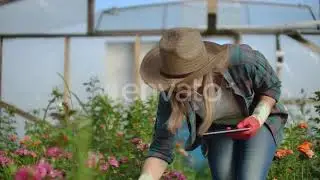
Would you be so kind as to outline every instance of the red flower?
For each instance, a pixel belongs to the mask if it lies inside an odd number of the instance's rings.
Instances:
[[[286,157],[288,155],[293,154],[293,151],[292,150],[284,149],[278,149],[275,154],[275,158],[276,157],[279,159]]]
[[[64,134],[63,137],[64,142],[68,142],[69,139],[67,135]]]
[[[298,127],[302,129],[307,129],[308,128],[308,124],[306,122],[302,122],[298,124]]]
[[[311,150],[312,146],[312,143],[311,143],[307,141],[304,142],[298,146],[298,150],[309,158],[312,158],[314,156],[314,152]]]
[[[103,124],[100,124],[100,128],[105,129],[107,127]]]

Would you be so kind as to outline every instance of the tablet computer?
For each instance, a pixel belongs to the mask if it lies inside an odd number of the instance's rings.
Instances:
[[[203,136],[208,135],[220,134],[229,133],[237,132],[246,131],[250,129],[251,128],[237,128],[239,129],[234,129],[226,130],[228,129],[224,130],[219,130],[206,133],[202,134],[205,135]]]

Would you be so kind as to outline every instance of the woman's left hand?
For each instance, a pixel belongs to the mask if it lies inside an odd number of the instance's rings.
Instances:
[[[255,135],[260,128],[261,126],[259,120],[254,116],[249,116],[237,124],[236,128],[251,128],[248,130],[239,132],[229,133],[226,135],[234,139],[241,140],[246,140],[250,138]]]

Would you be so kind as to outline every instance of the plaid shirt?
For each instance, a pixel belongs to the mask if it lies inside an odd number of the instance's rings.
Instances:
[[[287,121],[288,115],[286,108],[278,101],[281,93],[281,82],[276,75],[274,71],[264,56],[259,51],[253,50],[250,46],[242,44],[243,45],[229,45],[229,60],[231,65],[223,75],[227,83],[227,87],[232,89],[236,99],[239,103],[243,114],[247,117],[253,113],[254,109],[259,101],[259,96],[263,95],[271,97],[276,100],[276,105],[273,107],[269,116],[265,123],[272,133],[275,142],[278,146],[283,138],[283,129]],[[150,146],[147,157],[156,157],[165,161],[170,165],[174,159],[175,135],[167,131],[167,124],[171,111],[171,106],[169,101],[165,99],[162,92],[159,97],[158,107],[156,117],[156,122],[154,128],[153,140]],[[202,143],[202,153],[206,156],[207,149],[201,138],[197,136],[196,129],[199,127],[201,120],[190,107],[186,116],[186,117],[190,134],[185,146],[185,150],[191,151],[198,147]]]

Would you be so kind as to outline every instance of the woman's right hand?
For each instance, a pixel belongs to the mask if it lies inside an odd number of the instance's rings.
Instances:
[[[138,180],[154,180],[152,176],[148,173],[142,173],[139,178]]]
[[[147,158],[144,164],[141,175],[140,174],[139,180],[159,180],[162,176],[167,167],[168,163],[165,161],[161,159],[154,157],[150,157],[148,158]]]

